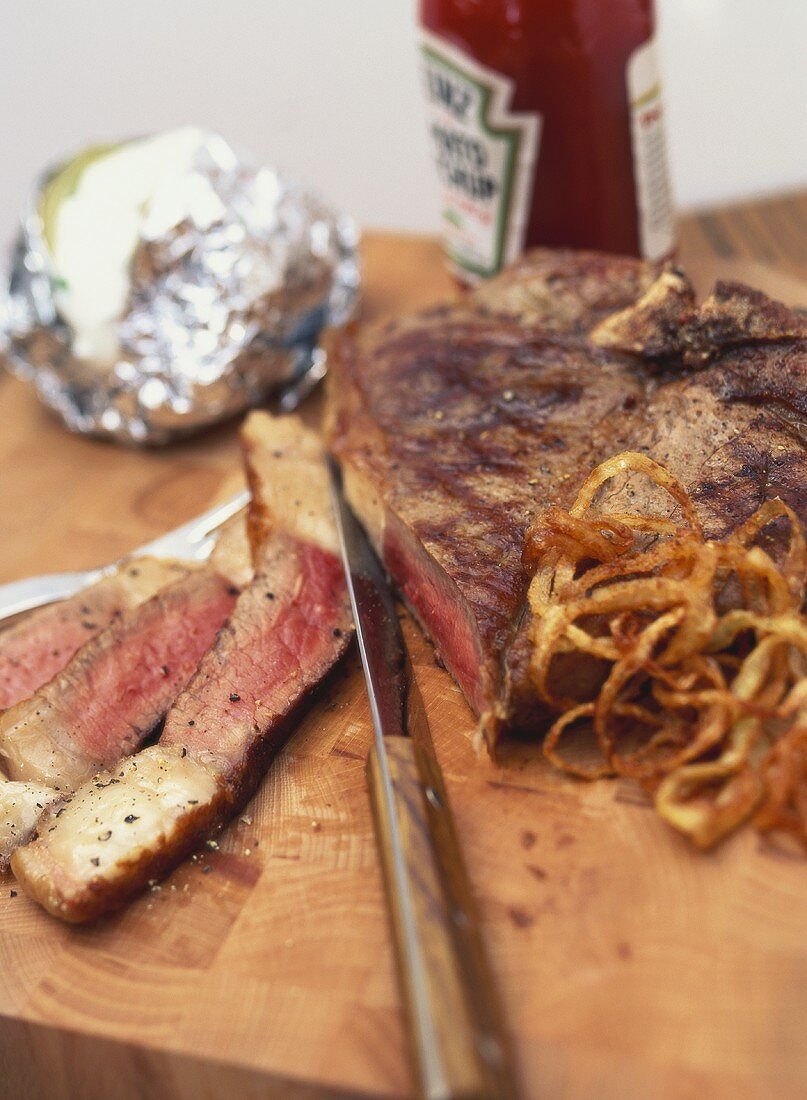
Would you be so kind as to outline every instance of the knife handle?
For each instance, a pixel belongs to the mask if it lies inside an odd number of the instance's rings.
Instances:
[[[419,1076],[420,1094],[428,1100],[503,1100],[518,1095],[510,1075],[511,1061],[492,979],[483,946],[474,904],[437,759],[409,736],[385,736],[385,754],[373,746],[368,757],[367,772],[392,923],[400,983]]]

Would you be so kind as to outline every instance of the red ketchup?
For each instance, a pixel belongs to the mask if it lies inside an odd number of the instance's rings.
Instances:
[[[531,245],[589,248],[658,260],[673,253],[676,241],[667,162],[663,111],[655,45],[654,0],[420,0],[421,47],[430,141],[440,181],[440,216],[448,259],[457,276],[468,283],[493,274]]]

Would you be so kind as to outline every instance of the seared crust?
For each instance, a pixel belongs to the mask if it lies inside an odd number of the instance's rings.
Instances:
[[[39,839],[17,850],[11,858],[12,869],[27,894],[55,916],[70,923],[84,923],[117,906],[158,878],[196,847],[200,837],[214,825],[227,799],[216,779],[192,761],[156,744],[123,762],[112,772],[102,772],[68,799],[50,809],[38,825]]]
[[[652,269],[635,261],[595,255],[537,252],[455,306],[442,307],[402,321],[357,328],[333,339],[327,425],[330,445],[343,467],[348,494],[393,574],[492,737],[508,725],[539,729],[540,719],[526,674],[524,600],[528,579],[521,565],[522,536],[534,513],[552,503],[568,507],[580,482],[594,465],[623,449],[643,450],[670,467],[696,497],[708,535],[721,538],[749,516],[764,498],[779,495],[807,522],[807,469],[804,443],[806,322],[781,304],[738,284],[720,284],[699,310],[684,274],[668,269],[654,285]],[[616,489],[635,509],[648,489],[638,478]],[[468,675],[468,653],[478,652],[477,672]]]
[[[632,305],[653,283],[658,273],[657,266],[630,258],[589,251],[538,249],[529,253],[495,277],[477,288],[469,299],[470,309],[475,312],[487,311],[499,317],[507,316],[524,324],[563,334],[582,334],[590,330],[600,319]]]
[[[604,319],[590,333],[591,341],[601,347],[636,354],[647,360],[679,357],[687,367],[697,368],[719,357],[725,350],[754,343],[769,344],[784,341],[797,341],[807,336],[807,321],[794,311],[758,291],[736,282],[718,281],[712,293],[701,306],[696,306],[694,290],[684,273],[675,268],[664,271],[635,304]]]

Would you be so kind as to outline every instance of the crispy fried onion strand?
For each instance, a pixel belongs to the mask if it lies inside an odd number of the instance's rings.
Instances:
[[[652,793],[660,816],[702,848],[716,844],[755,812],[759,829],[789,834],[807,848],[807,622],[801,613],[807,572],[807,545],[797,517],[781,499],[769,500],[724,542],[706,541],[691,498],[668,470],[644,455],[625,451],[594,469],[568,511],[552,506],[538,516],[526,534],[523,561],[533,574],[528,596],[532,617],[531,677],[542,700],[559,715],[545,739],[544,752],[554,766],[586,780],[615,774],[637,780]],[[625,485],[637,474],[648,478],[672,499],[668,516],[598,511],[597,498],[616,477]],[[599,758],[580,760],[561,751],[573,727],[581,730]],[[774,536],[778,565],[761,544]]]

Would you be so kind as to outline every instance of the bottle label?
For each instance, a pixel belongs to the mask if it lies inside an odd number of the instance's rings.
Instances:
[[[421,48],[430,137],[439,179],[442,230],[449,259],[464,279],[491,276],[521,253],[526,233],[541,124],[539,114],[509,111],[514,88],[511,80],[479,63],[437,36],[421,31]]]
[[[659,260],[671,253],[675,245],[676,235],[669,177],[665,125],[655,38],[651,38],[632,53],[627,63],[627,85],[630,114],[634,172],[636,182],[640,248],[643,258],[653,261]]]

